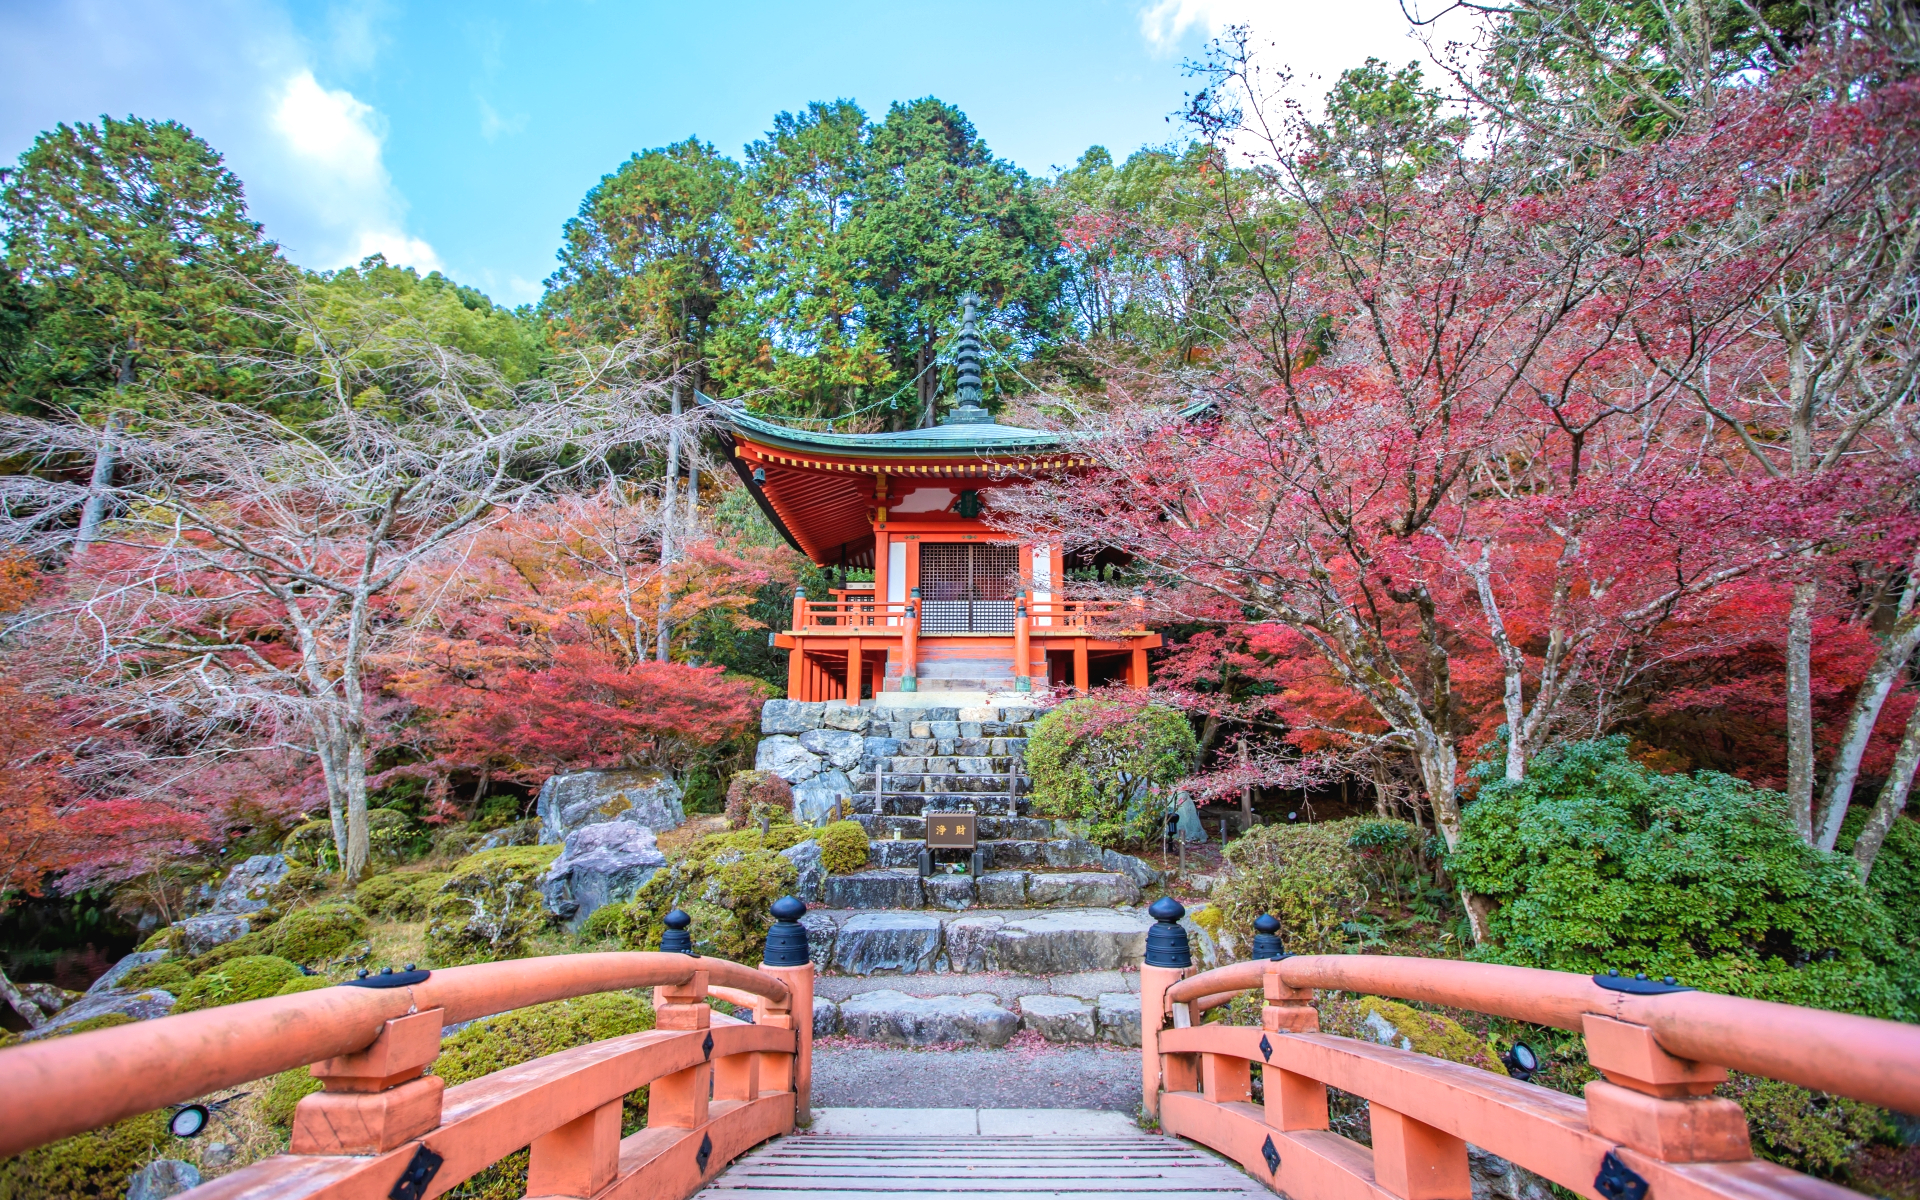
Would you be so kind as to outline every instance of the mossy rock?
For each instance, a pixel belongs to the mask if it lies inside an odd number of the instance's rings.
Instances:
[[[321,975],[303,975],[288,981],[274,995],[283,996],[321,989],[332,985],[332,981]]]
[[[419,872],[415,873],[392,873],[376,877],[361,884],[355,891],[355,902],[372,916],[399,921],[419,920],[426,916],[435,895],[451,876],[450,872]]]
[[[849,874],[862,869],[867,865],[869,853],[869,839],[863,827],[855,821],[843,820],[830,823],[815,834],[821,851],[823,868],[832,874]]]
[[[119,990],[136,991],[157,989],[164,990],[177,995],[191,983],[194,976],[185,964],[169,958],[133,969],[124,976],[117,986]]]
[[[370,862],[380,865],[392,865],[408,861],[420,855],[430,844],[421,826],[406,813],[386,808],[376,808],[367,811]]]
[[[48,1037],[60,1037],[137,1023],[135,1018],[123,1012],[110,1012],[101,1014],[62,1026]]]
[[[1506,1076],[1506,1070],[1486,1043],[1449,1017],[1412,1008],[1404,1003],[1364,995],[1342,1005],[1334,1017],[1332,1032],[1389,1045]]]
[[[133,1117],[110,1126],[54,1142],[0,1162],[0,1200],[84,1200],[116,1198],[126,1195],[130,1175],[149,1162],[164,1156],[172,1140],[167,1130],[168,1113],[164,1110]]]
[[[734,830],[756,826],[761,819],[779,820],[783,815],[788,822],[792,820],[793,796],[791,786],[781,777],[771,772],[758,770],[743,770],[733,774],[727,790],[725,812],[728,826]]]
[[[681,907],[693,917],[691,932],[699,953],[744,962],[758,961],[770,921],[770,904],[792,890],[798,874],[794,864],[776,852],[812,833],[803,827],[775,825],[764,838],[757,828],[703,837],[682,857],[655,874],[630,903],[591,927],[613,937],[632,950],[658,950],[665,916],[673,907]],[[789,843],[782,833],[795,829],[802,837]]]
[[[336,871],[339,867],[331,823],[328,819],[304,822],[290,831],[282,844],[281,852],[290,862],[321,870]]]
[[[179,994],[175,1013],[190,1012],[273,996],[291,981],[302,977],[299,965],[286,959],[268,955],[255,955],[235,959],[200,975]]]
[[[610,1038],[652,1030],[655,1014],[646,1001],[630,993],[607,993],[538,1005],[479,1021],[447,1039],[429,1071],[453,1086],[566,1049]],[[476,1174],[450,1194],[468,1200],[511,1200],[524,1195],[528,1156],[524,1151],[510,1156]],[[644,1128],[648,1089],[640,1088],[623,1099],[622,1136]]]
[[[296,1067],[273,1076],[267,1086],[259,1109],[266,1121],[284,1134],[290,1131],[295,1108],[300,1100],[322,1088],[322,1082],[312,1076],[308,1067]]]
[[[297,963],[315,965],[338,957],[366,937],[368,925],[367,914],[354,904],[344,901],[333,901],[293,911],[264,931],[273,954]]]
[[[439,967],[512,958],[523,952],[527,938],[553,921],[544,903],[540,881],[562,849],[560,845],[504,847],[470,856],[456,864],[428,906],[427,954]]]

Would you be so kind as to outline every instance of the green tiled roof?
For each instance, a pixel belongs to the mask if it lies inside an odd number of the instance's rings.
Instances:
[[[774,446],[856,456],[889,457],[909,456],[950,457],[974,454],[991,455],[1026,452],[1043,452],[1061,447],[1065,439],[1060,433],[989,423],[952,424],[905,431],[874,433],[848,433],[794,428],[719,404],[706,396],[698,396],[701,403],[714,409],[737,431]]]

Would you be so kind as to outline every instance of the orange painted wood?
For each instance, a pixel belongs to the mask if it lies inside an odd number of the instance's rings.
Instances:
[[[620,1158],[622,1102],[615,1099],[534,1140],[530,1148],[530,1162],[525,1196],[530,1200],[548,1197],[591,1198],[615,1179]]]
[[[1642,1151],[1667,1162],[1714,1162],[1741,1161],[1751,1157],[1749,1133],[1743,1109],[1732,1100],[1707,1096],[1664,1098],[1603,1081],[1592,1081],[1585,1086],[1589,1126],[1599,1136]]]
[[[293,1153],[307,1155],[369,1155],[388,1150],[437,1127],[441,1121],[445,1080],[426,1076],[377,1093],[324,1091],[306,1096],[298,1102],[293,1117],[290,1147]]]
[[[760,1055],[746,1054],[715,1059],[713,1066],[713,1100],[753,1100],[759,1096]]]
[[[1369,1122],[1372,1141],[1374,1174],[1377,1184],[1401,1200],[1471,1200],[1472,1188],[1465,1140],[1375,1103],[1369,1105]]]
[[[757,1018],[762,1026],[792,1028],[795,1039],[792,1055],[779,1064],[781,1069],[777,1075],[763,1062],[761,1084],[763,1089],[785,1088],[794,1094],[795,1120],[805,1123],[811,1123],[812,1017],[814,1006],[815,967],[811,963],[792,967],[761,966],[760,971],[783,983],[789,990],[789,998],[778,1006],[765,1006],[768,1016]],[[779,1018],[771,1014],[782,1009],[789,1015]]]
[[[854,636],[846,641],[846,651],[845,696],[848,704],[856,704],[863,697],[865,673],[861,639]]]
[[[385,1022],[382,1031],[365,1050],[311,1064],[310,1075],[322,1079],[328,1092],[379,1092],[419,1075],[439,1053],[445,1010],[435,1008]]]
[[[1238,1162],[1250,1176],[1296,1200],[1394,1200],[1373,1181],[1372,1152],[1366,1147],[1326,1131],[1283,1132],[1274,1130],[1264,1122],[1260,1109],[1248,1104],[1213,1105],[1194,1093],[1167,1092],[1160,1100],[1162,1130],[1204,1144]],[[1277,1171],[1270,1172],[1262,1150],[1270,1138],[1281,1160]]]
[[[674,1130],[643,1130],[622,1141],[620,1178],[598,1200],[683,1200],[720,1174],[733,1159],[769,1138],[790,1132],[794,1123],[792,1094],[781,1093],[750,1101],[714,1102],[712,1118],[706,1126],[673,1137]],[[711,1138],[711,1149],[704,1172],[698,1167],[697,1154],[703,1138]]]
[[[1326,1084],[1312,1078],[1269,1065],[1263,1067],[1264,1108],[1266,1124],[1281,1131],[1323,1130],[1329,1128],[1330,1118]]]
[[[1085,694],[1089,689],[1088,646],[1085,638],[1077,638],[1072,647],[1073,661],[1073,687],[1077,693]]]
[[[1200,1054],[1201,1093],[1208,1100],[1215,1103],[1232,1102],[1250,1102],[1252,1097],[1249,1063],[1245,1059],[1230,1055]]]
[[[1188,972],[1183,969],[1142,965],[1140,976],[1141,1021],[1143,1085],[1143,1108],[1150,1115],[1158,1114],[1162,1084],[1162,1060],[1158,1050],[1167,1016],[1166,997],[1168,990],[1179,983]]]
[[[706,1124],[712,1090],[711,1064],[704,1062],[656,1080],[649,1088],[648,1127],[694,1128]]]
[[[1675,1057],[1661,1048],[1648,1027],[1588,1013],[1582,1021],[1589,1062],[1615,1084],[1640,1092],[1663,1097],[1699,1096],[1708,1094],[1727,1078],[1725,1068]]]

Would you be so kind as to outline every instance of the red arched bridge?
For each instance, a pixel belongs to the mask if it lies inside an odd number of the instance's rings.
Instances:
[[[1143,1105],[1164,1130],[1236,1160],[1251,1178],[1295,1200],[1470,1200],[1469,1142],[1593,1200],[1839,1200],[1857,1193],[1753,1158],[1740,1107],[1710,1094],[1729,1068],[1908,1112],[1920,1112],[1920,1027],[1686,990],[1661,981],[1385,956],[1284,956],[1269,929],[1254,944],[1271,955],[1193,975],[1177,903],[1160,901],[1141,974]],[[296,1108],[290,1150],[186,1192],[193,1200],[325,1197],[412,1200],[441,1195],[492,1163],[530,1146],[528,1197],[683,1199],[723,1173],[740,1154],[809,1122],[812,977],[798,901],[781,901],[762,967],[677,952],[581,954],[406,973],[44,1041],[0,1052],[0,1156],[306,1064],[324,1086]],[[1415,1052],[1318,1032],[1315,992],[1332,989],[1450,1006],[1580,1032],[1601,1075],[1580,1098]],[[548,1001],[643,986],[655,988],[656,1029],[559,1052],[455,1087],[427,1074],[446,1025]],[[1371,1147],[1329,1131],[1329,1086],[1369,1102]],[[1203,1013],[1256,988],[1266,999],[1257,1028],[1199,1022]],[[646,1128],[621,1137],[622,1097],[650,1086]],[[1113,1191],[1111,1161],[1099,1181],[1051,1177],[1043,1191]],[[935,1190],[1009,1192],[1007,1185],[951,1179]],[[751,1022],[715,1013],[709,996],[751,1009]],[[1261,1070],[1263,1103],[1253,1102],[1252,1070]]]

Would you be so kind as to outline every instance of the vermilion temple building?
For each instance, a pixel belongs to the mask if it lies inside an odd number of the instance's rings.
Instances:
[[[1032,477],[1087,467],[1059,434],[998,424],[981,404],[980,343],[970,301],[957,349],[958,393],[953,411],[937,427],[898,432],[844,433],[802,429],[723,408],[728,456],[768,518],[794,548],[822,567],[871,568],[874,580],[833,589],[830,598],[796,597],[790,628],[776,633],[774,644],[789,651],[788,698],[808,701],[875,699],[885,704],[939,703],[980,702],[981,697],[1048,686],[1081,690],[1112,679],[1145,686],[1148,650],[1161,644],[1126,602],[1073,600],[1069,592],[1061,547],[1021,543],[994,529],[994,491]]]

